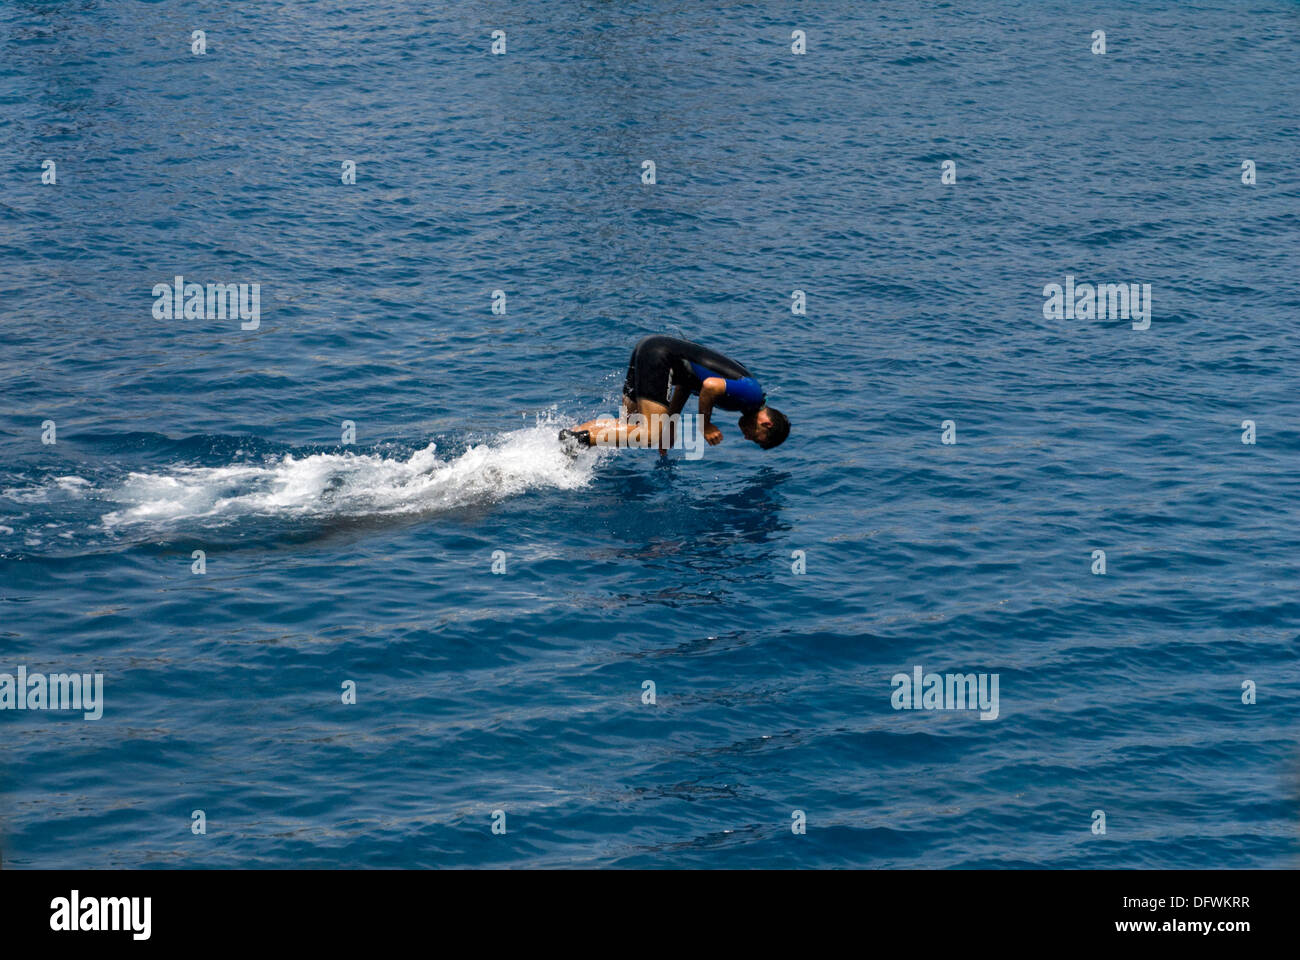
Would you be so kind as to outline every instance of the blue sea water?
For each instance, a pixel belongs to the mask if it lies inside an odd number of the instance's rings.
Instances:
[[[634,2],[8,2],[0,20],[0,671],[103,673],[104,714],[0,711],[0,854],[6,867],[1273,867],[1296,864],[1300,464],[1300,6],[1293,2]],[[768,453],[742,441],[731,419],[702,460],[617,450],[565,458],[553,440],[559,425],[614,411],[631,345],[660,331],[700,340],[746,364],[794,425],[789,442]],[[155,319],[152,289],[174,279],[261,284],[260,327],[219,319]],[[1000,714],[895,709],[893,676],[927,671],[998,674]],[[1044,318],[1044,285],[1080,281],[1151,284],[1152,322]]]

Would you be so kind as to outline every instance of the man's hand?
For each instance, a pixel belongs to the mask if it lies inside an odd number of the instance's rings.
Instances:
[[[708,424],[704,429],[704,437],[709,445],[716,445],[722,442],[723,436],[721,430],[716,426],[712,424]]]

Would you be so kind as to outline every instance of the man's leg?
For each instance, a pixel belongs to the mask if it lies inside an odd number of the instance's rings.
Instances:
[[[586,431],[590,434],[592,446],[642,447],[649,448],[658,446],[663,450],[669,441],[667,425],[668,406],[645,398],[634,401],[635,410],[631,410],[625,396],[622,418],[600,418],[572,428],[577,432]]]
[[[637,344],[631,355],[623,391],[622,418],[600,418],[562,432],[561,439],[566,433],[587,434],[591,446],[658,447],[663,453],[672,442],[668,421],[672,358],[667,350],[671,341],[663,337],[646,337]]]

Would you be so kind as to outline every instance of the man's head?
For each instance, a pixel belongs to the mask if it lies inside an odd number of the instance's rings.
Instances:
[[[738,425],[743,435],[764,449],[770,449],[779,445],[787,438],[790,428],[788,419],[779,410],[765,405],[756,412],[743,414],[738,421]]]

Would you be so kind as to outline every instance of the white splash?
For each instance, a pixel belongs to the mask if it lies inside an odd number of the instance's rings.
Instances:
[[[548,424],[502,434],[485,443],[474,445],[453,460],[439,460],[433,443],[402,460],[374,454],[319,454],[302,457],[290,455],[262,464],[209,467],[178,467],[166,473],[133,473],[107,497],[122,507],[103,516],[105,527],[189,519],[225,519],[246,516],[316,517],[386,515],[431,512],[479,503],[493,502],[535,489],[577,489],[589,484],[598,456],[590,451],[570,459],[556,441],[556,427]]]

